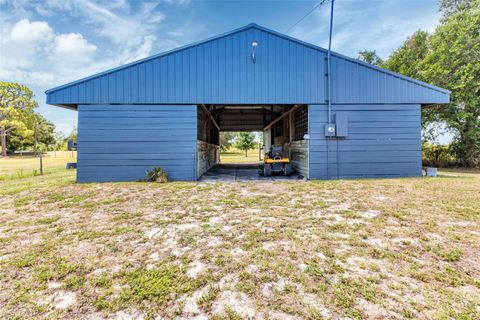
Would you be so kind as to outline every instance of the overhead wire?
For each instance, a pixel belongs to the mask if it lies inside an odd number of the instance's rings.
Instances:
[[[284,32],[287,33],[296,26],[307,17],[314,11],[326,2],[328,0],[322,0],[317,4],[301,18]]]

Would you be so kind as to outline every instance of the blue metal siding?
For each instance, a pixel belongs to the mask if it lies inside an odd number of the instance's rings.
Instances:
[[[144,178],[146,170],[159,166],[165,169],[173,180],[195,180],[195,168],[197,121],[197,105],[170,106],[166,105],[79,105],[78,110],[78,157],[77,182],[124,181],[134,181]]]
[[[98,75],[47,91],[47,103],[64,105],[73,104],[187,104],[325,104],[326,62],[326,50],[255,25],[248,26],[221,36],[102,73]],[[449,95],[448,91],[390,72],[338,54],[332,53],[332,72],[333,102],[338,103],[413,103],[420,104],[449,102]],[[251,43],[254,39],[260,42],[256,50],[256,64],[251,61]]]
[[[412,176],[421,176],[421,130],[420,123],[421,109],[420,105],[411,104],[405,105],[332,105],[333,114],[346,114],[348,118],[348,136],[344,139],[327,139],[324,135],[324,128],[327,121],[327,105],[309,105],[309,120],[310,152],[309,164],[310,170],[310,179],[362,178]]]

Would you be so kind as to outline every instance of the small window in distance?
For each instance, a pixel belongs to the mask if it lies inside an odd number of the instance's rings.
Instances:
[[[302,140],[304,139],[304,135],[308,133],[308,109],[306,105],[299,108],[293,112],[294,116],[294,141]]]

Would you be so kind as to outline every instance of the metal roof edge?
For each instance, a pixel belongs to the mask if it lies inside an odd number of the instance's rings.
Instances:
[[[266,32],[289,41],[292,41],[313,49],[326,53],[328,51],[321,47],[298,39],[259,25],[255,23],[250,23],[250,24],[209,38],[186,45],[138,60],[110,69],[95,74],[75,81],[46,90],[44,94],[49,94],[55,91],[59,90],[81,83],[121,70],[129,67],[138,64],[171,54],[197,46],[206,43],[220,39],[239,32],[254,28],[261,31]],[[414,83],[424,87],[430,89],[446,94],[451,94],[451,91],[435,86],[429,84],[425,82],[382,68],[367,63],[332,51],[332,55],[338,58],[346,60],[350,62],[358,64],[376,71],[391,75],[400,79]]]

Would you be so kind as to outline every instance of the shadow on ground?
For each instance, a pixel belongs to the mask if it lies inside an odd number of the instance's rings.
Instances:
[[[240,181],[238,182],[247,181],[253,181],[257,180],[264,181],[275,181],[296,180],[300,180],[304,178],[298,174],[294,174],[290,176],[286,176],[279,174],[273,175],[269,177],[262,176],[258,175],[259,165],[254,163],[248,164],[218,164],[206,172],[200,179],[201,182],[219,182]]]

